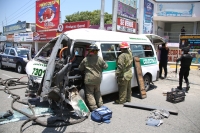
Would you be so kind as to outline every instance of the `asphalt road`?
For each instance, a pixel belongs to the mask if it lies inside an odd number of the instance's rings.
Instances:
[[[113,112],[113,116],[110,124],[99,124],[92,121],[90,117],[84,121],[80,123],[63,127],[45,127],[38,125],[32,125],[32,121],[25,125],[23,133],[59,133],[78,132],[101,133],[133,133],[131,132],[140,133],[200,133],[200,76],[200,70],[191,70],[190,73],[189,79],[191,87],[189,93],[186,93],[185,101],[178,103],[174,104],[166,101],[166,96],[163,95],[163,92],[167,92],[171,91],[171,88],[175,88],[178,84],[178,79],[174,72],[173,74],[174,69],[168,68],[169,73],[167,79],[157,81],[152,85],[150,90],[147,93],[147,98],[143,99],[140,99],[138,88],[133,89],[132,99],[132,103],[137,104],[151,106],[156,106],[160,108],[167,109],[178,110],[178,115],[172,115],[168,118],[163,119],[164,123],[158,127],[148,126],[145,121],[152,111],[134,108],[127,107],[120,105],[113,104],[113,102],[116,98],[117,94],[113,94],[109,95],[103,97],[104,105],[111,109]],[[16,122],[0,125],[0,133],[19,133],[21,124],[25,121]],[[2,91],[0,91],[0,112],[4,112],[11,109],[11,104],[12,98],[9,97],[9,95]],[[23,77],[22,80],[27,81],[26,74],[18,74],[11,69],[4,70],[0,70],[0,78],[4,79],[13,78],[18,78]],[[19,89],[17,90],[13,90],[12,92],[20,95],[21,99],[25,98],[24,91],[25,93],[25,89]],[[16,104],[15,107],[19,108],[24,108],[25,106],[20,104]],[[185,86],[185,83],[182,85]]]

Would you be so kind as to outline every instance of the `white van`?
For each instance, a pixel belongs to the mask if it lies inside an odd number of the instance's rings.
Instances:
[[[62,34],[53,39],[44,46],[40,50],[35,56],[32,60],[30,60],[26,66],[26,72],[29,78],[29,88],[31,92],[37,91],[37,87],[42,88],[43,93],[40,95],[46,95],[51,90],[52,86],[63,85],[63,88],[69,88],[74,85],[81,89],[84,85],[83,80],[83,75],[77,69],[80,63],[87,54],[87,49],[91,43],[95,43],[99,49],[98,55],[104,59],[108,65],[107,69],[103,71],[103,76],[100,88],[101,90],[101,94],[104,95],[112,93],[119,91],[118,90],[117,84],[115,76],[116,64],[116,59],[120,53],[119,49],[119,45],[122,41],[126,41],[130,46],[133,56],[139,56],[145,83],[145,89],[148,90],[151,82],[156,81],[158,78],[159,69],[158,66],[158,62],[155,49],[152,44],[149,40],[145,35],[140,35],[124,33],[109,31],[94,29],[89,29],[85,28],[83,29],[77,29],[69,31]],[[133,67],[133,77],[131,83],[132,87],[138,86],[134,70],[134,64]],[[65,82],[61,84],[60,82]]]

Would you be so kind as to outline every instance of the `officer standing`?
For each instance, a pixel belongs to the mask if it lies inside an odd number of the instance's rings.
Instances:
[[[192,56],[187,52],[189,52],[189,48],[187,47],[186,47],[181,50],[184,52],[181,57],[176,60],[176,62],[182,61],[181,62],[180,66],[181,66],[179,74],[179,87],[178,85],[177,89],[182,90],[182,83],[183,77],[184,77],[186,84],[186,91],[187,93],[190,87],[189,84],[188,76],[189,76],[190,67],[192,60]]]
[[[98,56],[98,52],[99,50],[96,44],[91,44],[88,49],[88,53],[86,57],[83,59],[79,66],[79,70],[85,72],[85,76],[84,80],[85,86],[86,99],[88,103],[89,109],[92,111],[102,106],[103,105],[103,101],[101,95],[100,89],[100,85],[102,77],[102,73],[103,69],[107,69],[108,65],[106,63],[102,58]]]
[[[127,42],[123,42],[119,45],[121,52],[121,53],[118,58],[117,63],[117,69],[115,75],[117,79],[119,95],[119,100],[116,100],[115,103],[118,104],[122,104],[126,102],[131,102],[131,95],[132,93],[131,88],[132,70],[133,58],[132,53],[129,49],[128,51],[129,46]]]
[[[161,48],[159,49],[160,51],[160,56],[159,69],[160,73],[159,74],[159,78],[163,79],[162,74],[162,68],[164,68],[164,78],[168,77],[167,76],[167,69],[168,57],[169,49],[170,48],[166,47],[166,43],[163,43]]]

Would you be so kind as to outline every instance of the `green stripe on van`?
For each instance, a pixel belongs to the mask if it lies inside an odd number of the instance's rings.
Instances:
[[[141,66],[145,66],[154,64],[158,64],[157,63],[156,57],[149,57],[147,58],[140,58],[140,62]],[[112,71],[112,70],[116,70],[116,61],[109,61],[105,63],[109,64],[108,65],[108,67],[105,71],[104,69],[103,72]],[[134,63],[133,66],[134,68]]]

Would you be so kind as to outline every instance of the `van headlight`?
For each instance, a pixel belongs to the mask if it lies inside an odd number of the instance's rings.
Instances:
[[[29,60],[27,58],[23,58],[23,61],[27,63]]]

